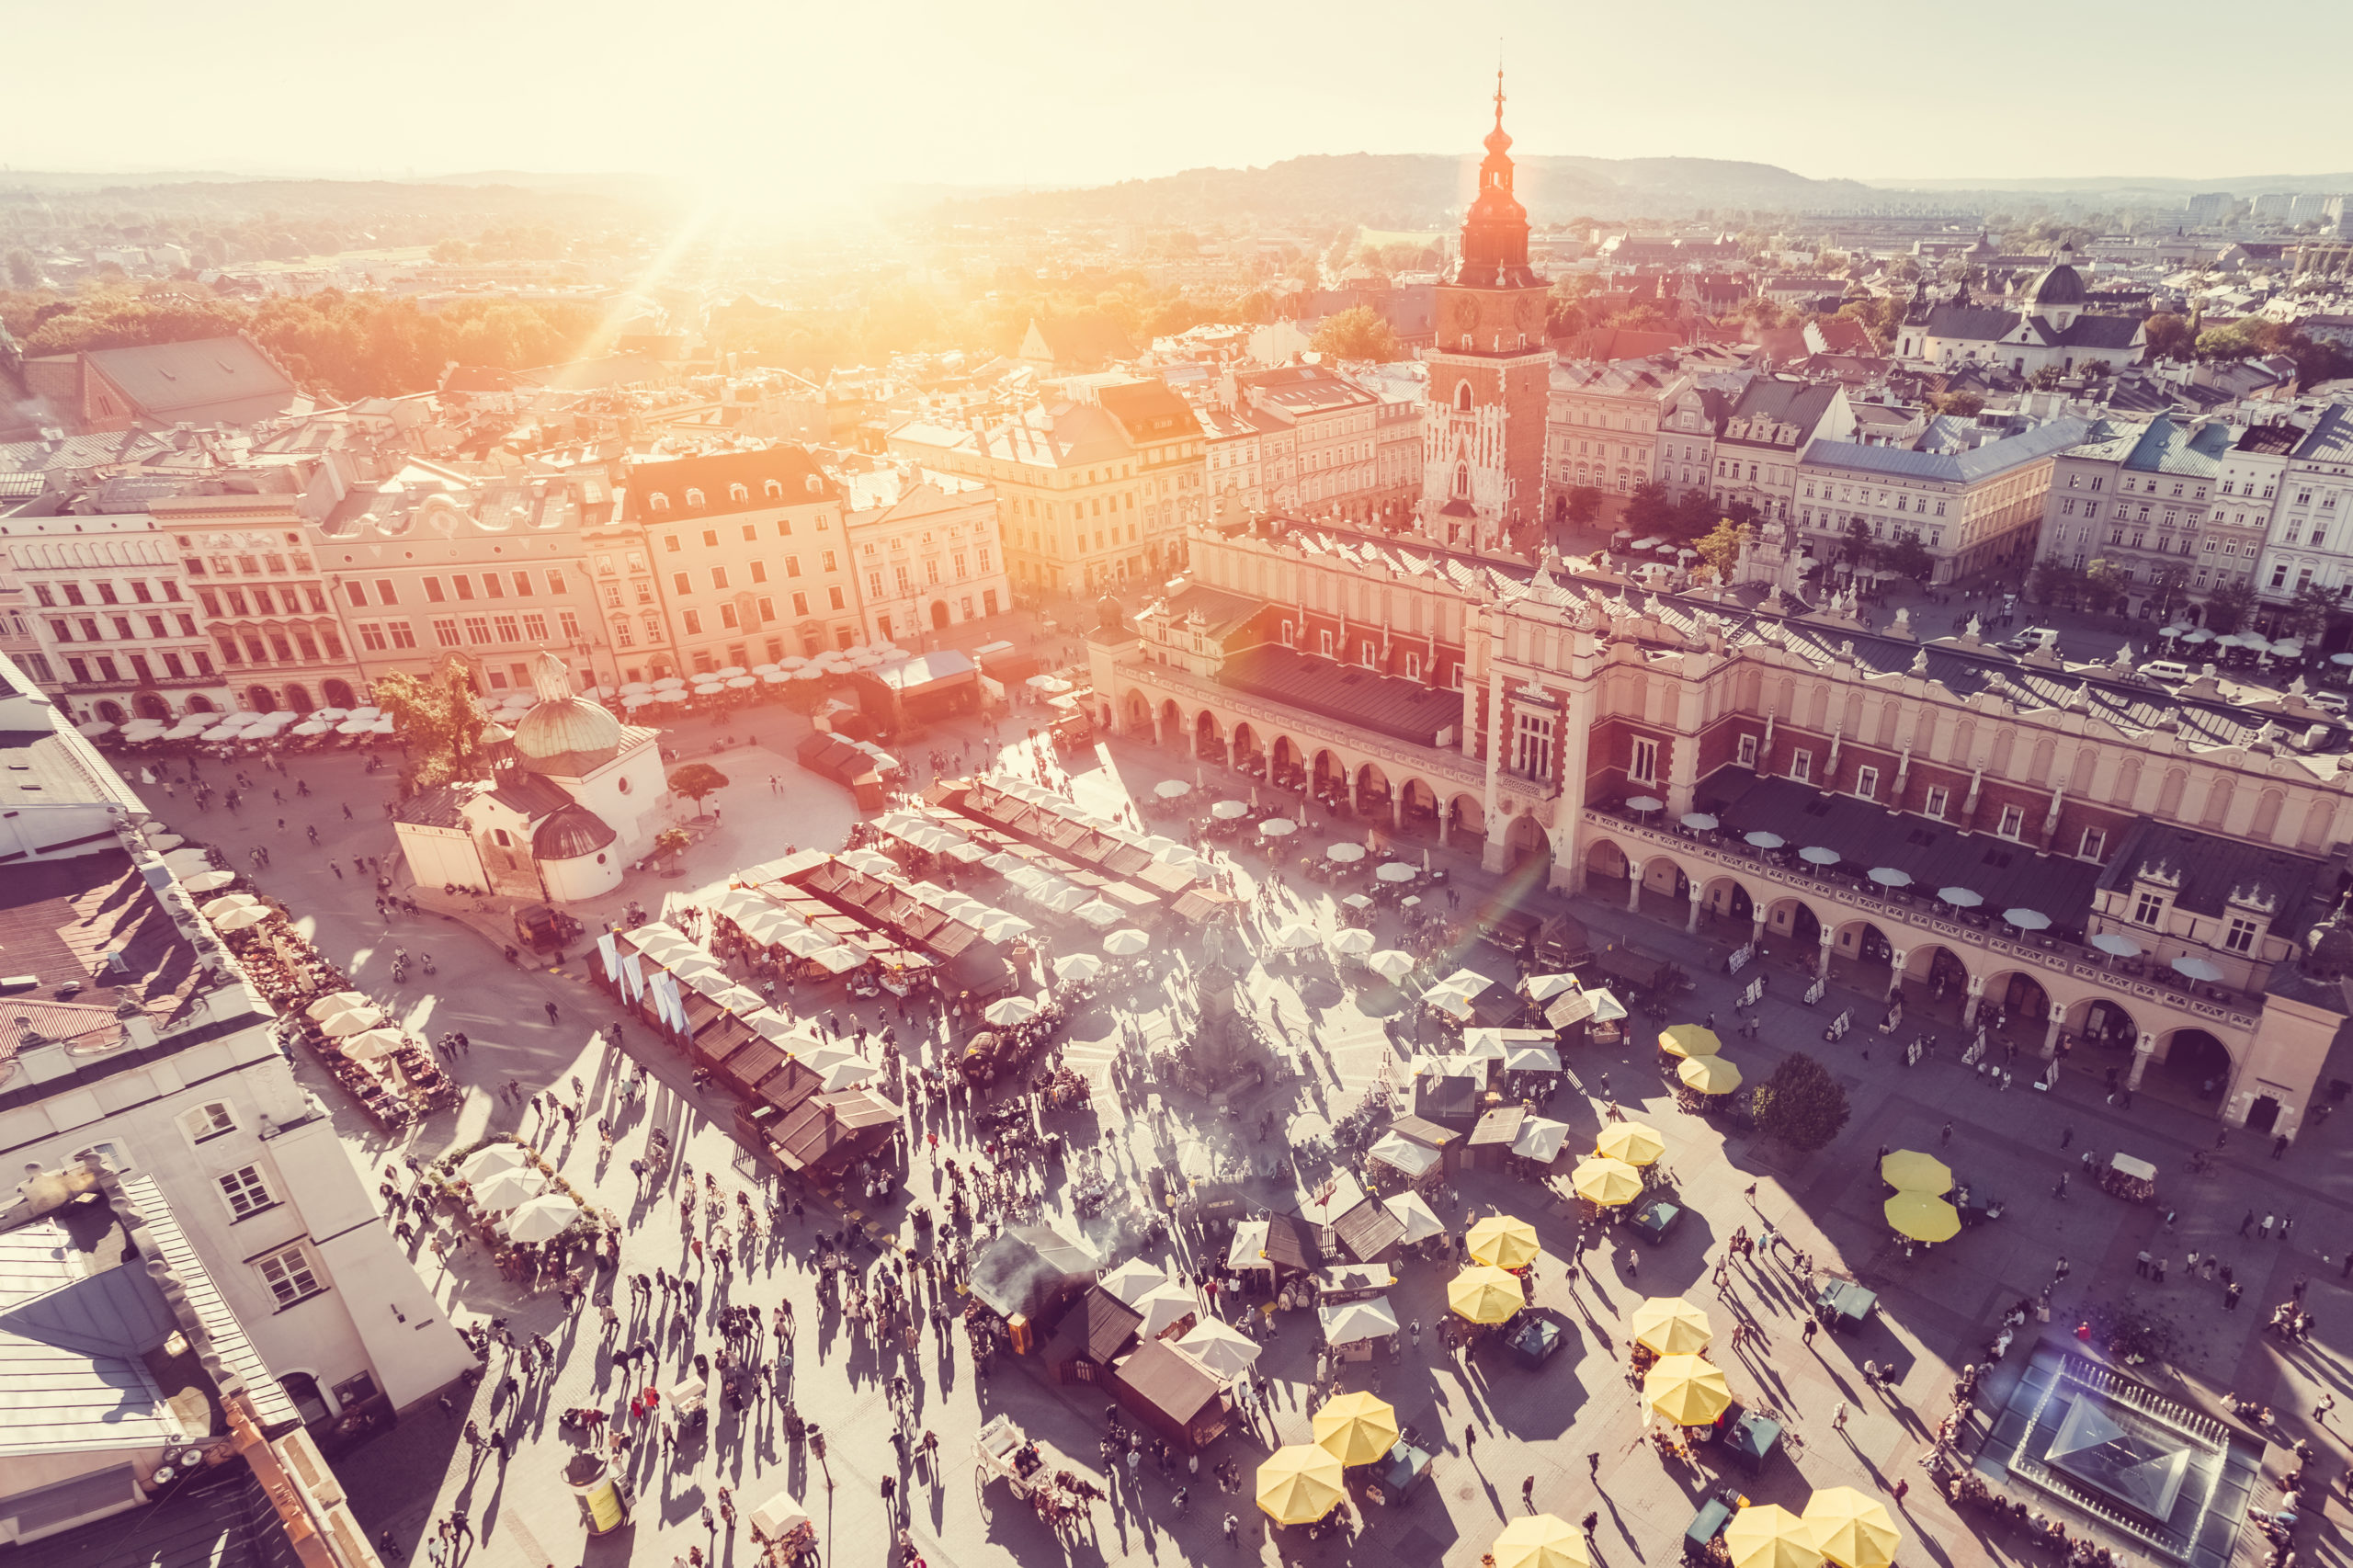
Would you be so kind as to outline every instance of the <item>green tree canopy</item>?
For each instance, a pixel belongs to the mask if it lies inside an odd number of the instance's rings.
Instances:
[[[1328,358],[1390,363],[1408,356],[1391,326],[1370,306],[1357,306],[1331,316],[1320,324],[1309,347]]]
[[[669,774],[668,784],[672,791],[695,801],[699,812],[705,797],[727,786],[730,781],[726,776],[710,764],[698,761],[686,764]]]
[[[1602,499],[1600,492],[1591,486],[1574,486],[1568,491],[1566,496],[1566,518],[1571,524],[1582,528],[1590,526],[1599,515]]]
[[[1793,1149],[1811,1153],[1825,1146],[1844,1129],[1851,1115],[1847,1096],[1829,1070],[1810,1054],[1796,1052],[1785,1057],[1768,1078],[1753,1091],[1753,1110],[1759,1130]]]
[[[1877,557],[1879,547],[1872,538],[1868,525],[1860,517],[1849,517],[1846,531],[1846,537],[1840,548],[1844,559],[1851,568],[1860,571],[1870,566]]]
[[[1876,552],[1875,565],[1881,573],[1925,585],[1933,574],[1936,564],[1935,556],[1915,538],[1905,536],[1881,543]]]
[[[2228,635],[2243,627],[2257,603],[2257,596],[2250,585],[2245,581],[2235,580],[2219,586],[2204,599],[2202,620],[2206,627],[2219,635]]]
[[[375,704],[394,722],[395,732],[409,748],[400,780],[404,797],[449,782],[487,778],[491,767],[483,735],[487,721],[476,706],[469,679],[462,669],[453,665],[422,676],[395,671],[378,678],[371,692]]]
[[[1695,548],[1699,555],[1713,570],[1718,583],[1731,583],[1746,534],[1741,527],[1726,518],[1696,542]]]

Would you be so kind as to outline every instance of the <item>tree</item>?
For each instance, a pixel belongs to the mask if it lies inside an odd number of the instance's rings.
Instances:
[[[2029,595],[2035,602],[2048,606],[2071,605],[2080,598],[2083,585],[2083,573],[2056,559],[2044,559],[2036,564],[2029,577]]]
[[[668,777],[669,789],[675,793],[686,796],[694,801],[699,815],[704,797],[726,787],[730,781],[724,774],[708,763],[693,762],[681,767]]]
[[[1309,347],[1329,359],[1363,360],[1386,363],[1407,358],[1405,350],[1388,324],[1369,306],[1358,306],[1331,316],[1320,324]]]
[[[1581,528],[1588,527],[1597,519],[1600,512],[1602,497],[1599,491],[1590,486],[1574,486],[1568,491],[1566,496],[1566,518],[1572,525]]]
[[[2283,618],[2285,635],[2307,641],[2317,641],[2325,630],[2332,616],[2340,610],[2347,591],[2347,587],[2324,588],[2316,585],[2309,585],[2297,589]]]
[[[2219,585],[2204,601],[2202,620],[2205,626],[2218,635],[2226,635],[2240,630],[2257,602],[2257,596],[2249,584],[2244,581],[2234,581]]]
[[[1931,399],[1932,405],[1941,414],[1964,417],[1972,416],[1981,412],[1984,406],[1984,397],[1976,392],[1966,389],[1935,394]]]
[[[691,835],[683,828],[670,827],[658,833],[652,850],[655,857],[679,857],[692,843]]]
[[[2194,354],[2197,337],[2196,330],[2188,319],[2174,312],[2155,312],[2147,318],[2144,326],[2148,357],[2153,360],[2161,359],[2188,360]]]
[[[1625,528],[1640,533],[1647,534],[1669,532],[1675,528],[1677,513],[1664,486],[1654,482],[1646,481],[1636,485],[1629,495],[1623,517]]]
[[[1727,519],[1717,524],[1715,528],[1697,541],[1695,548],[1698,554],[1713,570],[1717,582],[1728,584],[1732,582],[1745,537],[1745,530]]]
[[[396,732],[409,750],[401,777],[404,796],[454,781],[483,778],[489,775],[489,759],[482,735],[488,721],[475,705],[470,680],[463,668],[453,663],[423,676],[396,671],[378,678],[371,692],[376,705],[393,721]]]
[[[32,290],[39,286],[40,279],[39,267],[30,253],[23,247],[15,247],[6,252],[5,263],[10,286],[19,290]]]
[[[1869,568],[1878,554],[1878,546],[1872,539],[1868,524],[1859,516],[1849,519],[1846,531],[1847,537],[1841,548],[1841,554],[1851,569],[1859,573]]]
[[[1822,1149],[1836,1136],[1851,1117],[1847,1096],[1830,1071],[1810,1054],[1795,1052],[1784,1058],[1766,1082],[1754,1090],[1752,1103],[1758,1130],[1801,1153]]]
[[[1905,536],[1882,543],[1876,551],[1875,562],[1879,570],[1886,574],[1925,585],[1933,575],[1937,562],[1933,554],[1915,537]]]
[[[2103,558],[2095,558],[2084,570],[2078,600],[2086,610],[2095,613],[2106,613],[2122,604],[2130,597],[2132,580],[2121,564]]]

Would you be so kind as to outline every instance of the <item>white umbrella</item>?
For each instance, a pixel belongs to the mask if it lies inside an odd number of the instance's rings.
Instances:
[[[2194,981],[2209,983],[2220,981],[2222,977],[2222,971],[2211,962],[2196,957],[2184,955],[2172,960],[2171,967],[2177,972]]]
[[[513,1210],[539,1194],[544,1185],[543,1178],[534,1170],[517,1168],[501,1172],[472,1185],[473,1198],[478,1206],[489,1211],[503,1212]]]
[[[1745,842],[1754,846],[1764,849],[1777,849],[1784,846],[1787,841],[1780,836],[1768,831],[1759,830],[1745,835]]]
[[[2143,950],[2140,945],[2131,938],[2117,933],[2104,932],[2093,935],[2089,939],[2091,946],[2110,956],[2128,959],[2139,956]]]
[[[794,678],[794,673],[772,668],[760,672],[758,676],[759,682],[767,684],[785,684]]]
[[[2037,931],[2048,928],[2052,924],[2051,918],[2038,911],[2025,908],[2011,908],[2004,912],[2004,921],[2021,930]]]
[[[358,1035],[379,1026],[383,1020],[383,1014],[371,1004],[365,1004],[357,1006],[339,1008],[323,1015],[314,1019],[323,1033],[332,1039]]]
[[[621,700],[623,708],[627,710],[633,712],[653,703],[655,699],[652,693],[636,693],[624,696]]]
[[[174,850],[184,845],[186,841],[179,835],[169,833],[153,835],[150,841],[153,847],[160,851]]]
[[[1156,1289],[1131,1305],[1144,1316],[1138,1333],[1145,1340],[1155,1338],[1187,1317],[1199,1315],[1200,1305],[1189,1289],[1170,1283]]]
[[[1891,888],[1901,888],[1910,885],[1913,880],[1910,874],[1900,869],[1881,867],[1873,869],[1868,872],[1869,879],[1881,885]]]
[[[795,672],[807,666],[811,662],[808,658],[799,655],[790,655],[779,661],[777,667],[785,672]]]
[[[212,869],[208,851],[195,846],[168,847],[163,855],[164,863],[177,875],[186,878]],[[160,835],[153,847],[165,850]]]
[[[747,674],[730,677],[723,683],[727,687],[734,689],[748,688],[760,683],[757,678]]]
[[[1298,824],[1289,819],[1277,817],[1267,819],[1259,824],[1259,831],[1262,835],[1272,837],[1285,836],[1297,832]]]
[[[212,919],[216,929],[225,933],[232,933],[251,927],[269,918],[271,911],[264,907],[254,906],[233,910]]]
[[[398,1030],[387,1028],[374,1028],[358,1032],[342,1040],[341,1048],[347,1056],[358,1061],[375,1061],[392,1054],[402,1044],[403,1037]]]
[[[1327,859],[1343,864],[1353,864],[1365,858],[1367,852],[1363,846],[1350,841],[1343,841],[1327,846],[1324,855]]]
[[[371,1006],[369,999],[361,993],[347,990],[317,997],[305,1006],[305,1016],[315,1021],[332,1013]]]
[[[183,879],[183,886],[192,893],[200,894],[216,891],[233,884],[237,873],[223,869],[207,869]]]
[[[1558,1155],[1571,1130],[1565,1123],[1540,1117],[1529,1117],[1522,1122],[1511,1146],[1512,1153],[1540,1164],[1548,1164]]]
[[[1064,955],[1054,960],[1051,968],[1057,982],[1083,982],[1094,980],[1101,971],[1103,967],[1102,960],[1096,955],[1082,952]]]
[[[382,716],[381,707],[369,703],[350,710],[350,716],[356,718],[368,718],[372,720]]]
[[[1696,831],[1711,831],[1719,826],[1719,820],[1711,814],[1695,812],[1683,814],[1681,820],[1682,824]]]
[[[2216,640],[2215,635],[2209,629],[2200,627],[2185,633],[2180,640],[2188,644],[2200,644]]]
[[[1132,1258],[1104,1275],[1097,1283],[1124,1304],[1133,1307],[1153,1292],[1166,1287],[1170,1282],[1165,1271],[1139,1258]]]
[[[653,682],[653,688],[658,691],[683,688],[687,683],[683,677],[675,676],[665,676]]]
[[[1139,955],[1150,948],[1150,939],[1146,934],[1136,928],[1125,928],[1112,931],[1103,937],[1101,945],[1105,952],[1114,957],[1128,957]]]
[[[561,1235],[582,1218],[583,1210],[575,1199],[562,1194],[550,1194],[530,1199],[514,1210],[506,1222],[506,1231],[511,1240],[520,1243],[545,1242]]]
[[[1663,809],[1663,802],[1653,797],[1645,795],[1630,798],[1625,803],[1627,809],[1641,813],[1654,812]]]
[[[1578,987],[1574,974],[1564,972],[1552,972],[1529,976],[1521,983],[1521,990],[1531,1001],[1545,1002]]]
[[[1190,793],[1192,786],[1181,780],[1166,779],[1154,786],[1154,793],[1160,798],[1166,800],[1181,799]]]
[[[1961,908],[1972,908],[1984,903],[1983,897],[1972,890],[1956,886],[1939,888],[1937,897],[1941,901]]]
[[[705,681],[698,684],[693,687],[693,694],[699,696],[709,696],[720,694],[725,689],[723,683],[716,681]]]
[[[1205,1317],[1176,1341],[1177,1347],[1189,1353],[1220,1377],[1230,1381],[1249,1370],[1261,1352],[1261,1345],[1220,1320]]]
[[[1411,881],[1420,873],[1410,863],[1403,861],[1390,861],[1379,867],[1375,873],[1376,878],[1382,882],[1400,884]]]
[[[1071,912],[1074,916],[1098,929],[1106,929],[1118,924],[1127,916],[1122,908],[1099,898],[1088,900]]]
[[[985,1021],[997,1027],[1010,1027],[1025,1023],[1037,1016],[1040,1009],[1036,1003],[1026,997],[1016,995],[1002,998],[984,1008],[983,1016]]]
[[[622,684],[619,689],[623,696],[650,694],[654,688],[650,683],[642,681],[630,681]]]
[[[1213,818],[1223,821],[1235,820],[1246,815],[1250,808],[1244,802],[1233,800],[1222,800],[1211,804],[1211,813]]]
[[[333,726],[326,721],[314,717],[294,726],[290,733],[299,736],[314,736],[329,733]]]
[[[1800,850],[1800,858],[1811,865],[1826,866],[1837,864],[1843,858],[1840,852],[1822,846],[1808,846]]]
[[[749,673],[744,666],[731,664],[713,672],[717,678],[726,680],[744,676]]]
[[[351,719],[343,722],[335,727],[335,733],[349,735],[355,735],[370,733],[376,721],[371,720]]]
[[[118,728],[114,723],[94,719],[84,722],[76,726],[79,733],[85,736],[96,738],[112,733]]]
[[[529,1166],[532,1163],[530,1154],[519,1145],[510,1142],[493,1142],[484,1145],[460,1162],[456,1173],[469,1183],[479,1183],[503,1172]]]
[[[1292,922],[1279,928],[1273,937],[1274,945],[1290,950],[1299,950],[1317,946],[1322,938],[1314,926],[1303,922]]]
[[[673,687],[661,690],[654,694],[654,701],[662,703],[682,703],[689,699],[693,694],[686,690]]]
[[[1375,947],[1375,938],[1370,931],[1353,927],[1341,930],[1332,938],[1330,945],[1333,951],[1346,957],[1362,957],[1371,953]]]
[[[1382,1199],[1384,1208],[1405,1227],[1404,1242],[1414,1244],[1446,1233],[1446,1228],[1424,1198],[1416,1192],[1405,1191]]]
[[[1385,979],[1395,982],[1415,970],[1417,960],[1411,955],[1400,949],[1385,949],[1372,954],[1365,961],[1365,967]]]

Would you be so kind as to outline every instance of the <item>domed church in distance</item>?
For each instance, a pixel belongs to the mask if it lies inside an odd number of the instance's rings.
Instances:
[[[395,818],[396,835],[418,885],[484,888],[497,895],[561,903],[612,892],[628,864],[652,848],[667,788],[654,730],[624,724],[603,706],[574,691],[565,663],[543,652],[531,666],[539,698],[508,736],[494,724],[487,733],[494,760],[488,778],[448,783],[404,801]]]

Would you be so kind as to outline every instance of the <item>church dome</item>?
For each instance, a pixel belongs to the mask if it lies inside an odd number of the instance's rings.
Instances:
[[[549,816],[532,834],[532,855],[542,860],[574,858],[593,854],[612,845],[618,836],[614,829],[585,807],[575,802],[563,806]]]
[[[620,722],[610,712],[594,701],[577,696],[541,701],[528,710],[516,728],[513,743],[517,753],[528,759],[546,759],[569,753],[607,752],[618,749],[622,740]]]
[[[2087,291],[2080,274],[2073,264],[2075,254],[2071,245],[2062,245],[2055,264],[2039,276],[2029,288],[2030,303],[2040,306],[2080,306],[2086,302]]]
[[[598,703],[573,693],[566,665],[551,653],[542,653],[534,663],[531,675],[540,699],[516,724],[512,743],[516,756],[526,764],[596,753],[601,761],[618,751],[623,740],[621,722]]]

